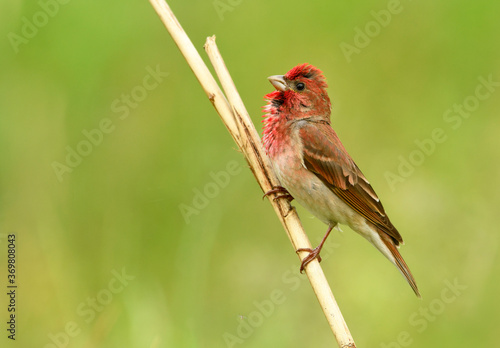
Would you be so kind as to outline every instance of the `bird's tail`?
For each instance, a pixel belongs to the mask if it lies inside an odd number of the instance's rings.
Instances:
[[[417,296],[417,297],[421,298],[418,288],[410,270],[399,252],[397,247],[393,240],[387,234],[383,232],[379,232],[379,235],[382,241],[389,251],[392,257],[393,258],[388,258],[395,264],[406,279],[409,284]]]

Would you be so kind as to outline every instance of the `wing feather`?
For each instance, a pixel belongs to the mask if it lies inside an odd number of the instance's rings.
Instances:
[[[360,170],[348,154],[334,131],[328,123],[307,121],[300,125],[299,136],[303,145],[303,159],[305,167],[316,175],[343,201],[353,209],[392,238],[397,245],[403,242],[402,237],[389,220],[382,205],[375,192]]]

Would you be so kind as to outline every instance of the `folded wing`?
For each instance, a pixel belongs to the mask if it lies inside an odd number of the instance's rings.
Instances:
[[[334,131],[327,122],[305,122],[300,128],[299,133],[303,146],[303,159],[305,167],[316,175],[343,201],[353,209],[393,239],[396,245],[403,242],[402,237],[387,217],[383,207],[375,192],[360,170],[348,154]]]

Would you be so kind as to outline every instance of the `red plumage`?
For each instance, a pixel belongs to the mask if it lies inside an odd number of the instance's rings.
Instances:
[[[266,95],[267,104],[264,109],[263,143],[283,187],[300,203],[329,226],[328,231],[320,245],[314,249],[299,249],[299,251],[310,251],[309,255],[303,259],[301,270],[317,257],[331,229],[340,223],[349,226],[369,241],[399,268],[416,294],[420,296],[413,276],[397,249],[403,239],[388,217],[378,197],[368,181],[347,152],[330,124],[331,103],[326,90],[327,84],[322,72],[312,65],[305,63],[295,67],[286,74],[268,77],[277,90]]]

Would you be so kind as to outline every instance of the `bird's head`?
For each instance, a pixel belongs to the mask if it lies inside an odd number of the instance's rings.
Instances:
[[[326,90],[327,84],[322,72],[315,67],[307,63],[304,63],[293,68],[284,75],[275,75],[268,78],[272,84],[277,90],[265,96],[270,101],[269,106],[277,109],[276,112],[291,119],[301,119],[314,117],[329,120],[331,109],[331,103]]]

